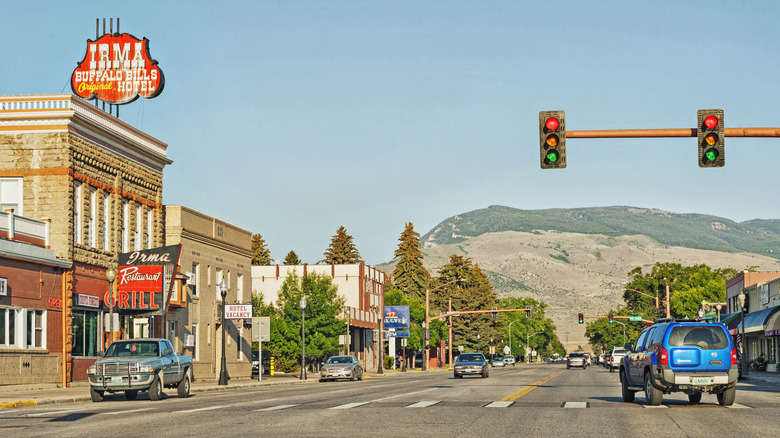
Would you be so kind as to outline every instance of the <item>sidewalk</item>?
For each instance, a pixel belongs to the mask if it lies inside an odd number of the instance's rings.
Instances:
[[[750,370],[748,375],[744,375],[741,380],[743,382],[756,383],[761,382],[780,389],[780,374],[776,373],[768,372],[764,372],[754,371]]]

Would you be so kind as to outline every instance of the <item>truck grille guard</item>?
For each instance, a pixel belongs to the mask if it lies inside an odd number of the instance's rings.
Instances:
[[[139,366],[138,362],[104,362],[106,363],[96,364],[96,372],[102,376],[102,381],[104,389],[108,386],[106,376],[126,376],[128,380],[128,387],[131,387],[132,383],[132,374],[138,372]]]

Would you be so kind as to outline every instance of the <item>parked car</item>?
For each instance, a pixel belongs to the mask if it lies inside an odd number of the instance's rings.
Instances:
[[[516,361],[514,356],[512,355],[508,355],[504,356],[504,364],[506,365],[510,365],[514,366],[516,365]]]
[[[580,367],[586,370],[587,365],[584,353],[580,352],[573,352],[568,355],[567,362],[567,369],[570,369],[572,367]]]
[[[320,370],[320,382],[339,379],[362,380],[363,376],[363,370],[362,366],[354,355],[347,355],[343,356],[332,356],[323,364]]]
[[[157,401],[162,397],[163,388],[177,388],[178,396],[182,398],[189,396],[193,376],[191,356],[175,354],[171,343],[166,339],[130,339],[113,342],[102,357],[86,370],[90,388],[92,402],[101,402],[105,393],[124,392],[127,400],[134,400],[139,391],[148,391],[150,400]]]
[[[620,368],[620,362],[623,356],[627,353],[628,349],[621,347],[614,347],[610,354],[609,359],[608,366],[610,373]]]
[[[492,360],[492,366],[495,367],[503,367],[506,365],[503,357],[497,357]]]
[[[642,332],[634,344],[627,344],[629,351],[620,364],[620,377],[622,388],[622,398],[624,402],[633,402],[637,391],[644,391],[647,405],[660,405],[664,393],[683,392],[687,394],[691,403],[699,403],[704,392],[716,394],[718,403],[723,406],[729,406],[734,403],[739,370],[738,370],[736,350],[727,329],[722,323],[668,319],[660,320]]]
[[[454,378],[462,378],[466,375],[479,375],[485,378],[489,377],[489,368],[486,359],[482,353],[462,353],[457,356],[454,365]]]

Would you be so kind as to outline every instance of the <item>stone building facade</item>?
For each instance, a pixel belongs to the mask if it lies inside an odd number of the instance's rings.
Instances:
[[[250,232],[183,206],[169,205],[165,207],[166,245],[182,244],[179,262],[181,270],[188,278],[186,287],[182,288],[176,297],[180,304],[172,304],[166,317],[166,335],[177,351],[182,351],[193,356],[194,374],[197,379],[219,379],[222,349],[221,294],[218,284],[225,278],[227,285],[227,303],[251,304],[251,236]],[[225,328],[226,332],[225,353],[228,375],[232,378],[249,378],[251,374],[251,326],[242,319],[228,319]]]
[[[72,269],[64,274],[64,298],[63,307],[66,336],[63,350],[67,380],[85,380],[85,370],[102,350],[108,339],[103,336],[105,304],[103,297],[110,287],[104,273],[109,266],[116,266],[118,253],[162,246],[164,242],[162,192],[163,168],[173,162],[166,155],[167,145],[98,108],[72,95],[42,95],[38,96],[0,96],[0,207],[30,218],[50,220],[51,246],[58,258],[72,262]],[[86,333],[83,327],[95,327]]]

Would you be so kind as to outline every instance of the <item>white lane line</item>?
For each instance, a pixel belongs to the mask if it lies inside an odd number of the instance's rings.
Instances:
[[[730,406],[726,406],[727,408],[738,409],[752,409],[752,408],[748,406],[735,403],[734,404]]]
[[[214,406],[196,409],[187,410],[179,411],[174,411],[171,413],[188,413],[204,411],[226,408],[230,407],[231,406],[223,405],[225,406]]]
[[[643,408],[653,409],[657,408],[662,409],[664,409],[668,407],[665,405],[658,405],[654,406],[650,405],[642,405]]]
[[[494,401],[485,406],[486,407],[499,408],[505,408],[510,406],[515,402],[503,401]]]
[[[440,403],[440,401],[422,401],[406,406],[406,408],[422,408],[432,406],[436,404]]]
[[[291,404],[287,405],[280,405],[254,410],[259,412],[262,411],[272,411],[290,408],[293,407],[300,405],[298,404]]]
[[[586,408],[587,406],[587,402],[566,402],[563,407],[566,408]]]
[[[434,390],[440,388],[430,388],[428,389],[409,393],[405,393],[386,397],[370,401],[373,402],[377,402],[387,400],[393,398],[411,395],[413,394],[417,394],[425,392]]]
[[[23,415],[26,417],[35,417],[39,416],[56,415],[66,413],[67,413],[83,411],[86,409],[70,409],[72,410],[67,410],[53,411],[41,413],[29,414]]]
[[[349,409],[357,407],[368,404],[370,402],[352,402],[354,403],[349,403],[330,408],[331,409]]]
[[[128,410],[112,412],[104,412],[100,414],[107,415],[116,415],[121,414],[132,413],[150,410],[154,408],[139,408],[141,409]]]

